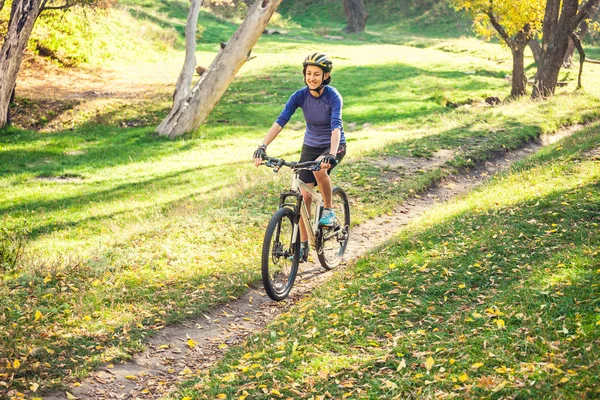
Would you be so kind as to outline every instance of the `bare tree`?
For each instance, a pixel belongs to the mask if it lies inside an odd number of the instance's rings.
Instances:
[[[558,81],[558,77],[571,36],[580,23],[589,13],[592,8],[597,4],[599,0],[589,0],[580,6],[578,0],[547,0],[543,24],[542,49],[542,53],[532,93],[532,98],[538,98],[551,96],[554,92]]]
[[[192,18],[188,17],[186,32],[186,40],[187,54],[185,63],[176,87],[173,107],[168,115],[157,128],[157,133],[173,138],[198,128],[204,121],[221,98],[239,70],[247,59],[249,52],[257,42],[273,14],[282,0],[256,0],[249,10],[245,19],[233,36],[219,52],[210,66],[191,90],[189,88],[196,60],[189,56],[190,48],[188,47],[193,45],[189,36],[195,37],[195,24]]]
[[[350,33],[358,33],[364,31],[368,14],[362,0],[343,0],[343,4],[345,13],[347,17],[347,25],[344,29],[345,32]]]

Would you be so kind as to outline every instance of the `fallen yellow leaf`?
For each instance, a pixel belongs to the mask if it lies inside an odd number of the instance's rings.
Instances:
[[[21,364],[19,360],[18,359],[14,359],[12,367],[15,369],[18,369],[19,368]]]
[[[74,400],[78,399],[77,397],[70,393],[71,392],[66,391],[66,396],[68,400]]]
[[[465,373],[463,373],[463,374],[459,376],[459,380],[462,382],[464,382],[468,380],[469,378],[467,374]]]
[[[43,314],[38,310],[36,310],[35,314],[34,321],[38,321],[38,320],[43,318]]]
[[[328,375],[328,371],[324,370],[322,370],[318,372],[319,377],[323,379],[327,379]]]
[[[197,346],[197,342],[191,338],[187,340],[187,345],[191,348],[193,349],[194,348]]]
[[[433,367],[434,363],[435,363],[433,358],[430,356],[426,361],[425,366],[428,372]]]
[[[471,366],[472,369],[477,369],[484,365],[483,363],[479,362],[480,363],[476,363]]]
[[[125,378],[129,380],[136,380],[138,379],[137,376],[133,375],[126,375]]]
[[[500,328],[504,328],[505,326],[505,324],[504,320],[500,319],[498,319],[497,318],[496,323],[499,329]]]
[[[504,381],[497,385],[492,391],[495,392],[499,391],[505,387],[508,383],[507,379],[506,381],[505,379]]]
[[[406,367],[406,362],[404,358],[403,358],[399,364],[397,368],[397,371],[399,371]]]
[[[227,396],[225,394],[221,393],[222,394],[218,394],[217,397],[217,398],[222,400],[227,399]]]
[[[565,383],[569,381],[569,378],[568,377],[565,377],[561,378],[559,382],[561,383]]]

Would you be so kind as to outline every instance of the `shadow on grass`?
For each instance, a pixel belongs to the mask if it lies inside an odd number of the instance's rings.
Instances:
[[[513,366],[525,362],[538,362],[557,350],[566,355],[564,369],[595,365],[599,355],[597,347],[583,356],[579,349],[597,342],[595,289],[600,283],[600,276],[595,270],[599,260],[596,250],[600,245],[600,235],[590,235],[600,221],[598,203],[599,183],[591,183],[584,186],[559,191],[527,201],[505,205],[496,210],[478,210],[457,215],[443,224],[431,227],[423,233],[405,238],[382,249],[378,255],[357,264],[357,281],[344,289],[344,295],[367,306],[372,306],[374,301],[384,305],[364,333],[350,340],[349,349],[376,337],[384,337],[392,329],[402,338],[390,354],[404,353],[407,364],[423,362],[420,358],[411,354],[437,347],[460,348],[442,356],[459,358],[480,353],[483,348],[497,355],[494,363]],[[485,314],[484,309],[496,304],[506,317],[506,334],[501,334],[485,318],[465,323],[473,313]],[[375,263],[384,271],[391,261],[399,268],[385,272],[378,285],[370,284],[359,278],[366,272],[371,277]],[[378,371],[381,366],[375,366],[371,357],[364,357],[365,361],[352,366],[362,371]],[[428,332],[428,341],[413,338],[411,326],[418,326]],[[409,308],[400,319],[410,327],[398,329],[394,324],[401,322],[391,312],[399,308]],[[553,389],[543,381],[527,390],[551,393]],[[593,369],[583,380],[588,389],[595,379]],[[352,372],[337,371],[336,377],[341,380],[348,379]],[[577,197],[577,206],[564,206],[565,199]],[[386,297],[385,293],[398,288],[402,289],[398,295]],[[425,264],[427,272],[418,273],[413,268]],[[579,334],[568,337],[561,331],[565,328]],[[458,367],[468,369],[472,363],[468,359]],[[475,397],[484,396],[483,390],[475,388]],[[407,288],[418,288],[412,295],[405,293]],[[345,310],[327,309],[344,316]],[[451,275],[443,277],[442,269],[452,271]],[[336,298],[336,304],[346,304],[345,299]],[[528,343],[530,337],[545,339]],[[316,325],[320,332],[328,327]],[[510,392],[516,394],[520,389],[513,388]],[[557,223],[556,231],[548,229]],[[415,387],[405,388],[410,393]],[[335,328],[343,331],[344,325]]]
[[[128,10],[130,14],[138,19],[147,20],[163,28],[172,28],[177,31],[182,40],[176,44],[178,49],[184,49],[185,29],[187,17],[188,9],[187,5],[177,1],[173,1],[161,0],[161,5],[157,11],[167,18],[162,18],[152,13],[137,8]],[[237,29],[238,25],[216,17],[206,11],[201,10],[199,16],[199,26],[204,29],[198,34],[198,45],[209,43],[213,44],[226,41],[230,39]],[[178,20],[180,23],[173,24],[173,19]]]
[[[438,250],[442,241],[459,241],[464,244],[450,259],[452,266],[446,263],[442,266],[452,268],[453,275],[439,284],[430,284],[431,274],[420,274],[398,267],[391,278],[390,291],[397,286],[419,288],[412,296],[431,296],[431,302],[424,300],[420,306],[410,303],[411,313],[401,316],[406,320],[422,321],[425,315],[455,315],[457,308],[473,306],[473,299],[463,297],[457,290],[459,283],[474,291],[482,291],[490,304],[496,303],[497,296],[504,293],[507,297],[498,298],[498,302],[519,304],[522,282],[534,282],[530,268],[519,268],[517,272],[511,271],[517,266],[536,265],[576,256],[591,266],[597,264],[597,253],[585,250],[598,248],[600,236],[589,236],[589,225],[600,222],[598,211],[600,184],[594,183],[575,189],[582,193],[593,193],[595,197],[578,201],[576,208],[563,206],[564,196],[574,194],[572,189],[560,191],[526,202],[511,204],[500,210],[479,210],[474,213],[464,213],[409,240],[389,246],[386,254],[402,260],[397,265],[417,265],[432,252]],[[119,309],[128,309],[128,305],[149,304],[147,323],[153,325],[154,318],[163,318],[159,313],[172,298],[181,299],[177,307],[169,306],[171,316],[167,322],[173,322],[190,317],[218,302],[227,301],[229,292],[242,293],[249,278],[243,271],[228,275],[225,281],[217,270],[202,276],[170,278],[167,287],[134,286],[125,294],[113,296],[106,292],[104,306]],[[593,315],[594,302],[584,301],[595,289],[590,283],[597,284],[600,275],[585,270],[563,292],[565,296],[543,300],[556,304],[543,312],[551,320],[557,320],[569,308],[582,315]],[[77,354],[83,357],[89,352],[100,354],[103,350],[89,344],[91,337],[75,333],[56,348],[57,353]],[[130,339],[120,328],[102,338],[102,343],[128,348],[130,342],[140,339],[148,332],[125,324],[130,331]],[[55,357],[48,360],[53,378],[65,376],[66,366],[76,368],[87,363],[83,358],[71,357],[60,359]],[[448,321],[437,325],[441,342],[455,340],[461,329]],[[198,297],[185,296],[208,280],[218,282],[214,289],[217,297],[203,290]],[[374,300],[369,285],[364,285],[358,280],[349,282],[360,292],[367,305]],[[380,310],[382,321],[393,323],[397,318],[386,313],[396,309],[389,306]],[[429,307],[438,305],[438,300],[446,294],[448,310],[432,311]],[[241,196],[227,200],[241,207],[252,199]],[[406,291],[390,300],[407,306]],[[547,229],[554,222],[562,228],[558,234],[548,235]],[[473,272],[469,269],[475,260],[481,260],[480,270]],[[481,337],[476,336],[470,344],[482,348]],[[518,326],[517,321],[508,320],[508,330]],[[365,331],[366,335],[385,333],[376,329]],[[251,233],[241,232],[240,242],[244,242]],[[372,272],[372,258],[363,265]],[[516,244],[528,248],[524,251],[506,244]],[[488,346],[496,346],[497,340],[488,339]],[[353,289],[346,285],[345,294],[352,294]],[[120,286],[106,290],[121,293]],[[510,341],[502,344],[504,350],[512,345]],[[534,216],[540,224],[528,223]],[[541,275],[535,278],[543,279],[544,268],[540,267]],[[540,218],[541,212],[534,212],[535,207],[545,211]],[[549,350],[542,343],[540,352]],[[500,240],[496,236],[499,231],[504,232]],[[559,334],[545,331],[544,335]],[[30,373],[23,369],[22,376]],[[22,295],[30,295],[26,289]],[[506,225],[516,228],[507,230]],[[361,365],[369,366],[368,360]],[[487,258],[486,252],[494,255]],[[406,262],[404,257],[413,257]],[[568,319],[576,313],[570,312]],[[35,299],[44,298],[40,294]],[[259,240],[255,237],[248,240]],[[332,326],[328,325],[323,332]]]
[[[9,207],[0,208],[0,216],[9,215],[15,217],[30,210],[43,211],[49,215],[54,212],[66,209],[77,209],[86,207],[91,204],[106,203],[134,198],[152,193],[175,190],[188,187],[190,181],[196,181],[195,185],[198,185],[198,174],[201,172],[206,184],[200,186],[190,194],[164,205],[163,208],[167,208],[181,204],[191,200],[197,201],[210,193],[217,198],[207,199],[207,201],[219,201],[218,193],[223,189],[230,187],[232,183],[228,180],[224,182],[213,182],[209,177],[221,175],[231,167],[226,163],[212,167],[200,167],[163,174],[153,178],[114,186],[108,189],[88,192],[84,194],[49,200],[26,201]],[[103,226],[119,215],[134,213],[144,214],[142,209],[128,208],[120,211],[112,212],[100,216],[96,215],[74,221],[49,219],[44,219],[44,223],[31,228],[28,235],[29,239],[34,240],[40,235],[52,232],[75,227],[92,222],[98,226]],[[56,183],[61,186],[65,183]]]
[[[0,134],[0,145],[16,145],[17,150],[7,150],[0,153],[0,176],[18,175],[27,172],[37,175],[52,176],[61,175],[65,170],[78,168],[93,169],[130,163],[132,159],[140,161],[169,155],[181,150],[182,141],[173,141],[154,135],[150,128],[128,128],[84,126],[73,131],[45,134],[23,131]],[[403,64],[389,64],[380,66],[342,68],[336,71],[333,84],[342,93],[347,108],[358,107],[357,112],[345,112],[345,120],[378,124],[400,122],[411,123],[434,113],[445,113],[451,111],[439,103],[447,91],[448,96],[470,93],[474,96],[489,89],[490,77],[474,77],[453,71],[426,70]],[[224,136],[232,136],[241,131],[255,130],[262,126],[266,130],[276,118],[293,91],[303,87],[299,69],[285,68],[274,71],[266,70],[256,76],[236,80],[221,100],[202,129],[203,141],[217,141]],[[65,150],[73,147],[82,149],[83,154],[65,155]],[[140,114],[139,120],[152,119],[160,111],[152,110],[148,115]],[[370,107],[367,113],[359,110],[364,104]],[[301,116],[301,109],[296,113]]]

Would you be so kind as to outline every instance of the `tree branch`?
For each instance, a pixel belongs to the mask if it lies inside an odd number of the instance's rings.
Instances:
[[[573,42],[576,49],[578,50],[579,54],[580,67],[579,68],[578,78],[577,89],[581,89],[582,87],[582,78],[583,66],[586,56],[585,58],[585,53],[578,35],[574,33],[572,33],[570,37]]]
[[[577,27],[580,23],[586,16],[586,15],[590,14],[590,10],[598,3],[598,0],[588,0],[587,3],[582,6],[577,14],[574,19],[574,26]]]
[[[51,10],[64,10],[73,7],[77,3],[72,1],[66,0],[64,4],[60,5],[46,5],[52,0],[43,0],[43,1],[40,7],[40,13],[44,11]]]
[[[73,6],[75,4],[63,4],[65,5],[57,6],[51,6],[45,7],[40,11],[55,10],[62,10],[67,9]]]
[[[500,35],[505,42],[506,42],[508,46],[512,48],[513,44],[511,38],[497,20],[493,13],[492,7],[490,1],[490,8],[489,10],[484,12],[488,17],[489,18],[492,25]]]

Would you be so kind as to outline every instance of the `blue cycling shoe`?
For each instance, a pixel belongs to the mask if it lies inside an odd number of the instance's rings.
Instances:
[[[319,221],[319,225],[329,227],[334,225],[335,219],[336,218],[335,213],[332,209],[324,208],[322,215]]]

